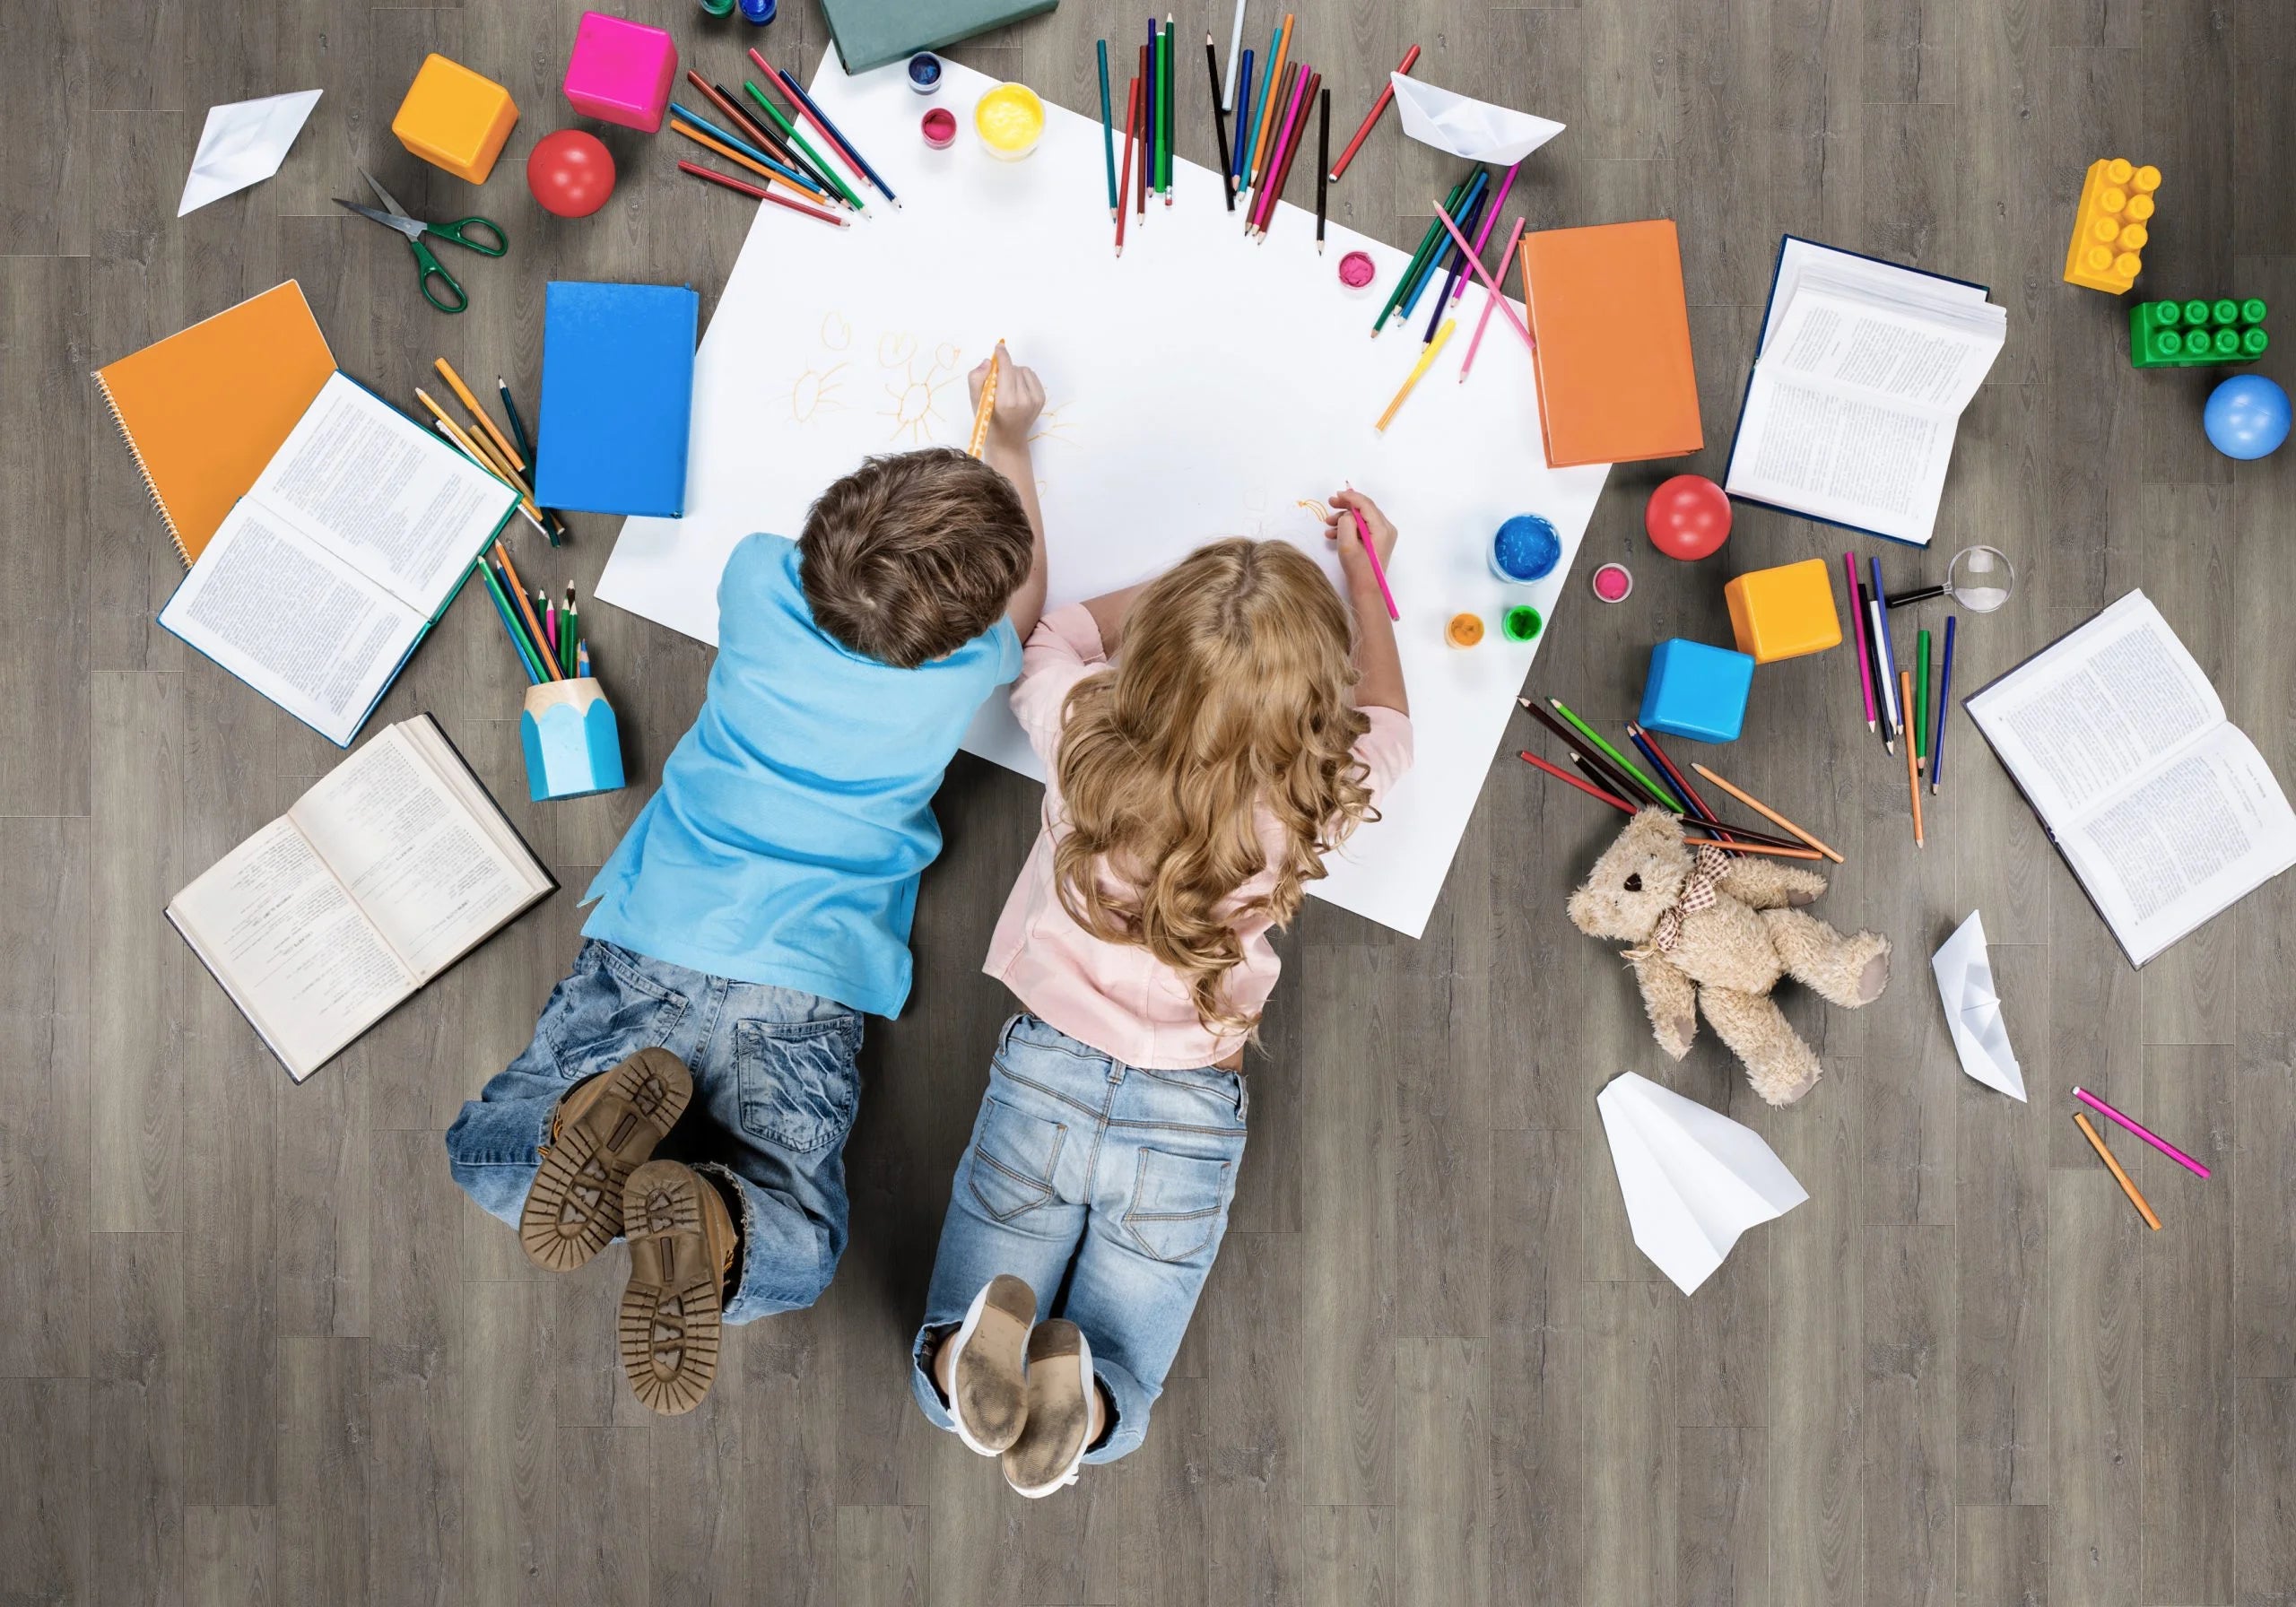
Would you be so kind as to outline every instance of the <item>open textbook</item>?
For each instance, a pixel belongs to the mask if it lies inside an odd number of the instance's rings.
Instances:
[[[331,377],[246,495],[231,508],[158,618],[161,624],[337,744],[347,746],[422,636],[449,603],[480,552],[517,510],[517,492],[339,371]]]
[[[2005,308],[1988,303],[1985,288],[1787,237],[1724,485],[1729,494],[1893,539],[1926,545],[1931,538],[1961,413],[1978,392],[2005,341]]]
[[[296,1081],[301,1081],[400,1003],[557,885],[427,714],[386,728],[300,797],[286,814],[258,831],[175,896],[165,913]]]
[[[2227,721],[2222,703],[2199,665],[2143,592],[2133,590],[2085,624],[1964,700],[1970,714],[2040,819],[2133,964],[2143,963],[2296,862],[2296,818],[2279,784],[2250,739]]]

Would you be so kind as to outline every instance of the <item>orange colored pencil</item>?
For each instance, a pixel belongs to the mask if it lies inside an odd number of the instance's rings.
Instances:
[[[1281,110],[1271,95],[1267,115],[1263,118],[1259,137],[1255,141],[1252,162],[1247,166],[1246,174],[1250,187],[1257,188],[1265,181],[1265,164],[1275,130],[1274,126]],[[1273,73],[1266,80],[1272,88],[1283,85],[1295,15],[1287,12],[1279,36],[1278,48]]]
[[[977,459],[982,457],[996,398],[1004,343],[1001,339],[993,351],[988,372],[984,380],[978,404],[968,450],[970,456]]]
[[[533,634],[535,643],[547,643],[549,639],[527,596],[522,581],[499,537],[491,549],[511,581],[512,598]],[[545,654],[545,668],[551,672],[550,678],[555,680],[566,678]]]
[[[1137,117],[1140,85],[1137,76],[1131,79],[1126,98],[1126,109],[1123,137],[1124,148],[1121,181],[1118,192],[1119,204],[1117,208],[1115,253],[1119,258],[1122,255],[1132,181],[1135,125]]]
[[[1915,751],[1917,745],[1909,734],[1907,743],[1907,769],[1911,803],[1913,832],[1917,848],[1925,845],[1923,816],[1920,801],[1920,790]],[[1901,668],[1899,672],[1901,706],[1909,710],[1913,708],[1910,673]]]
[[[1816,850],[1809,848],[1780,847],[1749,842],[1740,839],[1727,839],[1709,836],[1694,836],[1686,834],[1682,841],[1693,847],[1709,845],[1726,848],[1732,852],[1817,861],[1821,856]]]
[[[448,360],[440,357],[434,359],[434,367],[503,456],[512,469],[523,471],[526,466],[526,460],[512,446],[505,435],[494,424]]]
[[[1700,775],[1746,806],[1817,850],[1825,857],[1837,864],[1846,864],[1843,856],[1810,833],[1729,782],[1701,763],[1693,761],[1692,768]]]
[[[2149,1204],[2108,1148],[2084,1113],[2075,1113],[2074,1119],[2126,1195],[2152,1230],[2161,1231],[2161,1223]]]

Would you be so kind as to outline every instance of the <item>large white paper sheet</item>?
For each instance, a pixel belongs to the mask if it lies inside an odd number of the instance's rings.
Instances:
[[[989,159],[969,131],[971,106],[994,81],[951,62],[935,100],[920,100],[897,65],[850,79],[825,58],[813,96],[892,185],[905,204],[838,230],[768,205],[761,211],[699,350],[685,517],[626,522],[596,595],[706,641],[717,636],[716,582],[735,543],[758,528],[796,535],[813,496],[866,454],[966,441],[970,421],[964,375],[1000,339],[1043,377],[1049,402],[1033,449],[1050,550],[1050,603],[1070,603],[1150,577],[1206,540],[1234,533],[1295,539],[1331,561],[1318,525],[1293,504],[1351,483],[1381,501],[1403,533],[1390,571],[1415,731],[1417,764],[1312,892],[1412,936],[1422,933],[1536,647],[1506,643],[1495,627],[1502,606],[1527,601],[1551,621],[1606,469],[1544,467],[1532,369],[1519,343],[1494,329],[1466,384],[1457,381],[1463,331],[1381,437],[1372,424],[1422,352],[1418,328],[1368,338],[1371,319],[1407,256],[1335,224],[1318,256],[1311,213],[1287,206],[1263,245],[1247,242],[1211,171],[1176,162],[1177,204],[1152,198],[1115,258],[1099,123],[1053,106],[1039,150],[1018,164]],[[1538,586],[1509,588],[1492,575],[1484,552],[1498,525],[1519,511],[1544,514],[1563,536],[1564,560]],[[966,748],[1026,775],[1041,773],[1000,697],[975,721]],[[926,105],[947,105],[968,127],[947,152],[929,152],[917,132]],[[1374,296],[1344,294],[1334,270],[1348,249],[1369,251],[1379,267]],[[1479,611],[1492,630],[1478,649],[1448,648],[1443,623],[1459,611]],[[1456,305],[1463,322],[1481,313],[1480,288]]]
[[[1596,1097],[1635,1243],[1686,1295],[1694,1291],[1720,1264],[1745,1229],[1777,1218],[1808,1198],[1805,1192],[1761,1136],[1752,1130],[1636,1073],[1618,1076]]]

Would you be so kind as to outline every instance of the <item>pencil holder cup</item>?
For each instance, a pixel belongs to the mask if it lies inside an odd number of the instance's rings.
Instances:
[[[527,689],[520,725],[531,800],[537,802],[572,798],[618,789],[625,785],[617,720],[596,680],[587,677],[541,683]]]

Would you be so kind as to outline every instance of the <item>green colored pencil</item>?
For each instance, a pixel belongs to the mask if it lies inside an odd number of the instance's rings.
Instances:
[[[535,683],[542,683],[557,678],[544,673],[542,664],[533,656],[518,617],[492,571],[491,566],[483,556],[475,565],[508,623],[511,626],[510,638],[526,672]]]
[[[1399,304],[1411,283],[1414,281],[1428,255],[1434,249],[1437,239],[1444,235],[1441,218],[1431,220],[1427,231],[1406,268],[1396,282],[1374,325],[1372,334],[1377,337]],[[1447,214],[1455,211],[1469,180],[1463,180],[1449,192],[1443,209]]]
[[[1558,699],[1549,698],[1547,701],[1560,717],[1589,740],[1611,760],[1618,766],[1657,802],[1672,811],[1679,812],[1679,806],[1640,768],[1623,755],[1599,734]]]
[[[804,138],[792,123],[751,81],[744,79],[744,87],[756,102],[772,117],[794,149],[803,152],[820,177],[825,178],[857,211],[864,205],[860,198]]]
[[[1157,187],[1164,194],[1167,204],[1170,204],[1171,175],[1170,59],[1171,23],[1170,18],[1158,33],[1156,70],[1158,86],[1157,107],[1159,135]]]
[[[1926,763],[1927,758],[1930,695],[1931,632],[1924,628],[1918,632],[1914,688],[1916,710],[1913,734],[1918,769]]]

